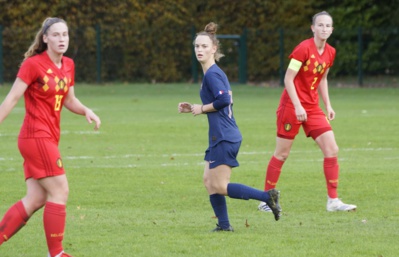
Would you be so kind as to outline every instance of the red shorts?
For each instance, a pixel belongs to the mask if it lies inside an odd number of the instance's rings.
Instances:
[[[315,109],[307,110],[307,122],[302,122],[298,121],[295,113],[295,109],[292,107],[283,106],[279,106],[277,113],[277,136],[281,138],[290,139],[294,139],[297,134],[298,134],[301,124],[307,137],[311,137],[315,139],[322,134],[328,131],[332,130],[331,126],[327,118],[319,106]]]
[[[37,179],[65,174],[64,169],[57,142],[56,142],[50,138],[18,138],[18,147],[22,156],[24,159],[24,169],[25,179],[32,178]]]

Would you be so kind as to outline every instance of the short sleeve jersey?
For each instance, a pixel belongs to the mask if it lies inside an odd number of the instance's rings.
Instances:
[[[312,38],[302,41],[293,51],[289,56],[290,59],[294,59],[301,62],[302,64],[294,80],[295,88],[302,106],[306,109],[311,109],[319,105],[318,87],[321,80],[326,71],[332,66],[336,55],[336,51],[333,47],[326,43],[323,54],[320,55],[316,47],[313,36]],[[293,105],[286,90],[284,90],[281,99],[280,104]]]
[[[60,116],[64,101],[70,87],[74,85],[74,75],[75,69],[73,60],[67,57],[62,57],[62,67],[58,68],[50,59],[46,51],[40,53],[25,60],[22,64],[17,75],[21,79],[29,86],[24,94],[25,106],[25,116],[19,136],[21,138],[34,138],[47,137],[52,138],[59,143],[60,133]]]
[[[231,103],[227,106],[214,112],[207,113],[207,115],[209,126],[209,146],[211,147],[222,141],[235,142],[239,142],[242,140],[242,136],[236,123],[233,113],[233,101],[231,88],[226,74],[214,63],[206,72],[203,79],[200,91],[200,96],[203,104],[209,104],[214,102],[221,94],[228,94]]]

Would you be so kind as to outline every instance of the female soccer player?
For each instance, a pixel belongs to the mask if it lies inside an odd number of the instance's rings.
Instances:
[[[273,189],[266,192],[259,190],[240,184],[230,183],[230,179],[232,168],[239,165],[236,159],[242,139],[241,134],[236,124],[233,114],[233,101],[231,88],[227,77],[223,71],[219,68],[215,62],[223,56],[220,51],[219,42],[216,37],[217,24],[212,22],[206,25],[205,30],[197,34],[194,42],[194,46],[197,59],[202,67],[204,75],[200,91],[200,96],[203,104],[191,104],[187,102],[182,102],[178,104],[178,111],[181,113],[191,113],[195,116],[201,114],[206,114],[208,119],[209,127],[209,146],[205,153],[205,166],[203,178],[204,184],[210,197],[210,202],[218,221],[217,227],[212,232],[227,231],[234,231],[229,221],[225,197],[226,195],[232,198],[248,200],[253,199],[266,202],[274,213],[275,220],[278,220],[280,216],[280,207],[278,203],[279,193],[277,190]]]
[[[328,197],[327,202],[327,211],[348,211],[357,209],[355,205],[347,204],[343,203],[338,197],[337,189],[338,183],[339,166],[337,161],[338,147],[331,127],[329,121],[335,119],[335,114],[330,102],[328,90],[327,76],[330,68],[333,64],[336,53],[335,49],[326,42],[333,30],[333,20],[329,13],[324,11],[314,15],[312,21],[311,29],[314,35],[312,38],[302,41],[293,51],[289,57],[291,59],[284,79],[285,87],[283,91],[277,111],[277,135],[275,152],[269,162],[267,169],[265,183],[265,191],[274,188],[278,181],[282,167],[290,152],[295,137],[298,133],[301,126],[302,126],[307,137],[312,137],[320,148],[324,156],[324,173],[326,181]],[[319,106],[319,99],[318,90],[319,90],[327,112],[327,118]],[[257,209],[270,212],[270,208],[262,201]]]
[[[24,95],[26,113],[18,139],[18,146],[24,161],[23,165],[27,189],[26,196],[9,208],[0,223],[0,245],[11,238],[29,219],[33,213],[44,206],[43,220],[48,249],[50,257],[67,257],[71,255],[64,253],[63,242],[66,217],[66,204],[69,191],[67,179],[58,147],[60,136],[60,116],[63,105],[72,112],[80,115],[84,115],[89,123],[95,122],[95,130],[99,129],[101,122],[99,117],[76,98],[74,93],[75,69],[73,60],[62,55],[67,51],[69,42],[68,27],[63,19],[53,17],[45,19],[33,42],[27,51],[12,88],[0,106],[0,124],[7,117],[22,95]]]

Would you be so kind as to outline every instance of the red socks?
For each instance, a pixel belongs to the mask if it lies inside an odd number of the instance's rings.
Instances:
[[[266,173],[265,185],[264,190],[265,188],[265,191],[275,188],[276,185],[278,181],[279,177],[281,173],[281,169],[284,163],[285,162],[278,159],[274,156],[273,155],[269,162]]]
[[[327,186],[328,196],[331,198],[337,198],[338,196],[337,190],[339,173],[339,165],[337,159],[337,157],[327,157],[329,158],[324,158],[324,165],[323,163],[325,177]]]
[[[66,216],[66,207],[65,205],[47,202],[44,209],[43,219],[44,227],[45,232],[47,241],[48,248],[51,256],[54,256],[58,254],[63,251],[62,242],[64,235]],[[18,201],[7,211],[0,223],[0,245],[4,242],[8,240],[20,229],[25,225],[29,218],[26,212],[22,201]]]
[[[4,216],[0,223],[0,245],[9,239],[25,225],[29,218],[27,214],[24,206],[22,202],[23,201],[19,201],[12,206],[11,206]]]
[[[55,256],[63,251],[62,241],[63,241],[65,227],[66,217],[66,206],[61,204],[51,203],[53,202],[47,202],[45,205],[43,217],[44,228],[47,241],[48,248],[49,250],[50,256]]]
[[[328,196],[331,198],[337,198],[338,196],[337,190],[339,173],[339,166],[337,157],[329,157],[324,159],[323,165],[326,182],[327,186]],[[278,181],[281,173],[281,169],[285,161],[278,160],[274,155],[270,160],[267,169],[265,183],[265,191],[275,188]]]

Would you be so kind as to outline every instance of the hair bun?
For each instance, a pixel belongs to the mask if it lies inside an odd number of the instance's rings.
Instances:
[[[205,27],[204,31],[211,34],[216,34],[217,29],[218,25],[215,23],[213,22],[209,22],[211,23],[208,23]]]

